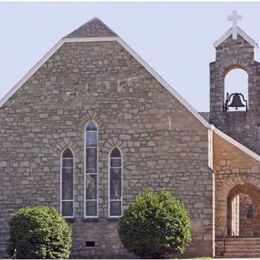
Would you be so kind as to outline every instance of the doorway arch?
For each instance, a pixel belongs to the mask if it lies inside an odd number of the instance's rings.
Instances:
[[[254,184],[246,183],[238,184],[231,189],[228,194],[227,199],[227,235],[232,236],[249,237],[260,236],[260,211],[259,207],[260,191]]]

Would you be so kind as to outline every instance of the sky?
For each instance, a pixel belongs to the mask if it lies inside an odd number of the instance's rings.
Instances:
[[[0,2],[0,31],[1,35],[0,46],[0,99],[63,37],[94,17],[98,17],[111,28],[123,39],[151,66],[188,102],[198,111],[209,111],[209,63],[215,60],[215,50],[212,44],[223,35],[231,26],[231,22],[227,20],[227,16],[231,14],[233,9],[244,17],[238,24],[251,38],[260,43],[260,17],[259,13],[260,7],[260,2],[150,2]],[[246,83],[244,75],[234,71],[234,74],[226,85],[238,86]],[[258,60],[259,50],[256,50],[256,60]]]

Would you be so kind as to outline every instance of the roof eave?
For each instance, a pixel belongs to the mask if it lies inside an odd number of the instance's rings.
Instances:
[[[213,125],[211,125],[211,130],[216,134],[225,140],[229,143],[233,145],[246,154],[257,161],[260,162],[260,156],[256,153],[245,146],[231,137],[220,130]]]

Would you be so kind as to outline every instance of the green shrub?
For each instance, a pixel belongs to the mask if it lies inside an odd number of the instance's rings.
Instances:
[[[12,255],[15,249],[17,253],[17,258],[69,258],[72,243],[71,234],[71,229],[62,216],[55,209],[44,206],[38,206],[31,208],[23,208],[17,211],[11,218],[9,223],[10,229],[9,253]]]
[[[181,202],[175,199],[169,191],[162,190],[158,193],[148,188],[144,193],[137,196],[134,202],[129,205],[120,221],[118,229],[119,234],[122,244],[131,252],[133,252],[140,257],[159,258],[167,254],[178,253],[183,253],[186,245],[191,242],[191,222],[187,211]]]

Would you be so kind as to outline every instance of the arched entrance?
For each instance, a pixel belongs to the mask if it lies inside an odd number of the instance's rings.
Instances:
[[[243,237],[251,237],[260,236],[260,191],[255,185],[248,183],[239,184],[232,188],[228,194],[227,201],[227,235],[232,237],[236,236]]]

